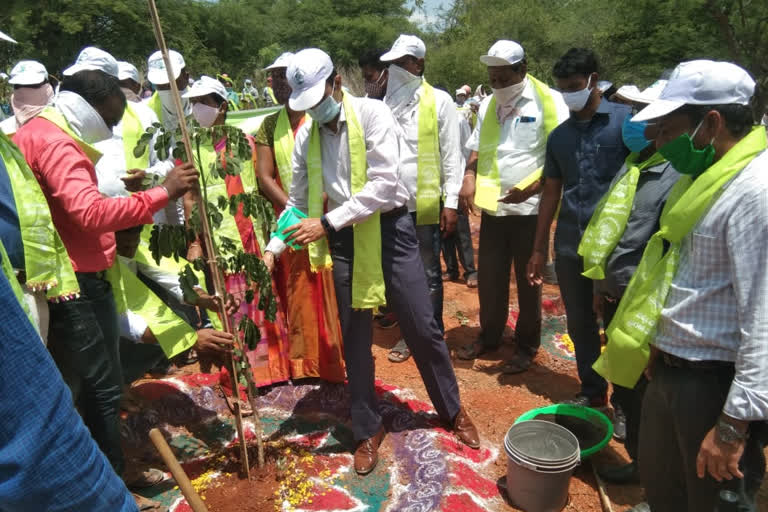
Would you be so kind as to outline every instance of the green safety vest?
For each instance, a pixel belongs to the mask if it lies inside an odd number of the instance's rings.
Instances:
[[[126,170],[135,169],[145,170],[149,167],[150,153],[149,147],[146,149],[143,155],[138,158],[134,156],[134,149],[145,130],[130,100],[127,104],[122,120],[122,135]]]
[[[438,121],[434,88],[424,80],[421,87],[421,95],[419,103],[418,123],[417,158],[417,183],[416,202],[417,224],[422,225],[439,224],[440,215],[441,185],[440,181],[441,159],[439,139]]]
[[[497,156],[499,141],[501,133],[501,125],[495,112],[496,108],[496,99],[493,95],[488,104],[480,131],[475,198],[475,204],[486,210],[495,212],[498,207],[498,200],[502,193],[501,188]],[[551,131],[559,124],[555,102],[550,90],[547,85],[528,74],[527,76],[541,103],[543,114],[543,125],[546,139]],[[541,176],[543,168],[539,168],[526,178],[521,182],[529,185]]]
[[[152,95],[147,101],[146,104],[149,108],[153,110],[157,116],[159,121],[162,123],[163,116],[162,115],[162,104],[161,100],[157,91],[155,91]]]
[[[356,309],[374,309],[386,303],[381,255],[382,247],[381,241],[380,212],[377,211],[361,223],[354,225],[354,256],[352,282],[352,307]],[[343,97],[343,107],[346,117],[351,169],[350,175],[351,193],[356,194],[363,188],[367,181],[367,171],[366,148],[363,129],[353,109],[349,95],[345,93]],[[307,159],[308,183],[308,209],[310,217],[317,218],[323,216],[323,186],[322,152],[318,123],[312,122]],[[315,270],[332,267],[332,262],[325,237],[309,245],[311,268]]]

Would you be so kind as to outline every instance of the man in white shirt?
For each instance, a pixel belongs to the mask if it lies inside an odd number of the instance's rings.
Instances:
[[[455,105],[449,94],[433,88],[423,77],[426,49],[422,40],[413,35],[400,35],[391,49],[379,58],[382,62],[389,63],[384,101],[391,110],[401,131],[400,158],[401,179],[410,195],[406,205],[415,222],[422,262],[425,270],[435,317],[440,330],[444,331],[443,318],[443,285],[440,258],[441,238],[452,233],[456,230],[458,198],[462,175],[458,117]],[[401,362],[408,358],[408,347],[401,339],[392,350],[390,361]]]
[[[166,129],[175,130],[178,126],[179,121],[174,104],[164,60],[160,51],[156,51],[148,58],[146,78],[153,84],[156,90],[150,98],[144,102],[153,110]],[[190,76],[186,68],[185,60],[181,54],[173,50],[168,50],[172,73],[175,78],[177,87],[182,97],[181,99],[185,117],[191,115],[191,105],[188,99],[183,97],[190,84]]]
[[[473,448],[479,448],[478,432],[460,403],[458,386],[447,348],[429,303],[429,293],[420,257],[413,220],[406,205],[410,196],[404,183],[400,180],[398,132],[392,114],[382,102],[365,98],[356,98],[342,92],[341,82],[328,55],[317,49],[307,49],[295,54],[287,70],[287,77],[292,89],[289,105],[293,110],[305,110],[314,120],[300,127],[295,140],[292,186],[284,215],[293,208],[310,213],[323,209],[318,196],[327,194],[327,214],[303,219],[283,232],[292,234],[286,239],[302,246],[316,242],[309,250],[326,254],[321,257],[328,264],[328,249],[322,250],[327,235],[331,255],[349,385],[352,426],[355,439],[360,443],[354,457],[355,470],[361,475],[372,471],[378,460],[377,450],[385,435],[374,385],[374,363],[372,353],[372,307],[383,302],[383,292],[385,285],[391,306],[397,315],[430,397],[440,417],[464,443]],[[275,259],[287,245],[275,235],[266,248],[264,261],[271,270]],[[367,271],[362,276],[354,271],[362,268]],[[357,258],[357,250],[365,254],[365,258]],[[367,251],[370,246],[378,246],[377,250]],[[371,301],[360,302],[362,296]]]
[[[479,291],[481,332],[478,341],[459,350],[459,358],[470,359],[498,348],[508,318],[510,263],[514,265],[518,299],[519,314],[515,328],[516,354],[503,366],[504,373],[519,373],[528,369],[540,345],[541,329],[541,285],[531,285],[526,278],[526,266],[533,249],[541,184],[540,176],[544,160],[548,133],[570,115],[561,95],[527,74],[527,63],[523,48],[515,41],[499,40],[480,59],[487,67],[493,95],[485,98],[479,108],[477,124],[466,146],[472,151],[467,163],[461,194],[462,207],[473,211],[476,204],[483,209],[479,246]]]

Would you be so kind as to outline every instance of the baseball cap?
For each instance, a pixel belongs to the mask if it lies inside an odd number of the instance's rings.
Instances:
[[[118,61],[118,79],[121,80],[131,79],[137,83],[140,83],[139,74],[137,68],[129,62],[122,61]]]
[[[291,59],[295,54],[291,52],[284,52],[271,64],[267,67],[263,69],[270,70],[278,68],[287,68],[289,64]]]
[[[11,71],[9,83],[15,85],[35,85],[40,84],[48,79],[48,73],[44,65],[39,62],[31,60],[22,60],[15,65]]]
[[[149,57],[148,62],[147,78],[152,84],[159,85],[165,85],[169,83],[168,76],[161,51],[156,51]],[[181,54],[173,50],[168,51],[171,64],[171,69],[175,80],[177,79],[186,65],[184,59]]]
[[[286,76],[292,91],[289,101],[289,107],[296,111],[304,111],[318,104],[325,94],[325,82],[331,75],[334,68],[330,57],[322,50],[315,48],[309,48],[296,53],[290,61],[286,72]]]
[[[95,47],[86,47],[80,52],[75,63],[71,66],[63,71],[63,76],[70,76],[81,71],[90,70],[98,70],[113,76],[117,78],[119,73],[118,70],[118,64],[116,60],[112,55],[105,51]]]
[[[507,40],[499,40],[491,46],[487,55],[480,56],[480,61],[487,66],[507,66],[516,64],[524,59],[525,54],[522,46],[515,41]]]
[[[187,92],[182,95],[183,98],[193,98],[206,96],[212,93],[216,94],[224,100],[227,100],[227,92],[223,84],[222,84],[217,80],[209,76],[204,75],[194,82]]]
[[[456,96],[460,95],[464,95],[466,96],[468,95],[466,90],[462,88],[455,90],[455,94]]]
[[[687,104],[692,105],[721,105],[730,104],[749,105],[755,89],[755,82],[746,70],[732,63],[706,60],[697,60],[682,63],[673,70],[671,77],[658,98],[632,118],[632,121],[643,121],[662,117]]]
[[[390,62],[398,59],[404,56],[409,55],[418,58],[425,58],[426,50],[424,42],[416,36],[403,34],[398,37],[394,43],[391,49],[380,57],[380,61],[385,62]]]
[[[642,103],[649,104],[658,99],[668,81],[662,79],[655,82],[647,88],[641,91],[634,85],[625,85],[619,88],[615,94],[616,95],[635,103]]]

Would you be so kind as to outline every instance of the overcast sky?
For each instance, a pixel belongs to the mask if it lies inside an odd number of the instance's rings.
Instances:
[[[415,11],[411,19],[415,22],[421,24],[427,23],[435,21],[435,17],[441,8],[446,8],[450,6],[453,0],[424,0],[424,5],[426,14],[420,10]]]

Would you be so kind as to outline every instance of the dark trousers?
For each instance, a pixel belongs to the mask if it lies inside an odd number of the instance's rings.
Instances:
[[[714,510],[719,492],[725,488],[739,494],[741,512],[756,511],[755,498],[765,474],[765,461],[763,450],[765,443],[765,422],[752,423],[740,466],[744,479],[719,483],[707,474],[702,480],[696,476],[696,461],[702,440],[710,429],[715,425],[723,407],[734,376],[734,367],[730,365],[714,369],[696,369],[672,367],[659,358],[653,368],[653,374],[644,398],[641,418],[639,463],[642,482],[645,486],[647,499],[653,512],[697,512]]]
[[[531,356],[535,355],[541,343],[541,286],[531,286],[526,276],[526,267],[532,253],[536,226],[537,216],[493,216],[483,213],[481,222],[478,265],[479,269],[479,284],[480,321],[481,327],[480,342],[487,347],[498,347],[509,316],[509,288],[511,267],[514,265],[519,311],[515,332],[516,342],[518,350]]]
[[[404,338],[413,356],[433,405],[442,420],[451,421],[460,409],[459,390],[446,344],[436,322],[429,298],[429,292],[420,256],[416,232],[411,216],[405,214],[381,217],[382,247],[382,267],[391,310],[397,315]],[[374,383],[374,362],[371,350],[372,340],[372,310],[355,310],[351,307],[353,264],[353,228],[345,228],[332,236],[329,241],[333,262],[333,271],[349,386],[351,415],[355,440],[362,440],[372,437],[382,425]]]
[[[439,224],[431,224],[429,225],[419,225],[415,226],[417,236],[419,245],[419,252],[424,270],[430,295],[430,299],[432,306],[435,319],[441,332],[444,333],[443,312],[443,303],[444,293],[440,260],[441,236]],[[414,224],[416,221],[416,212],[411,214]]]
[[[474,256],[469,219],[467,215],[459,212],[456,232],[447,237],[442,240],[442,252],[446,267],[446,272],[450,275],[452,279],[457,279],[459,275],[458,263],[460,262],[464,270],[464,280],[478,273],[475,267]]]
[[[95,274],[76,273],[81,292],[79,299],[50,304],[50,322],[49,349],[83,416],[84,421],[92,436],[109,460],[118,475],[122,473],[124,466],[119,424],[119,410],[122,386],[122,379],[118,343],[119,339],[118,318],[110,283]]]
[[[630,458],[634,461],[638,461],[640,419],[641,415],[643,398],[647,387],[648,382],[645,376],[642,374],[634,388],[627,388],[614,383],[611,400],[614,405],[620,407],[624,413],[626,418],[626,434],[625,447]],[[614,300],[604,300],[604,309],[603,316],[605,329],[609,325],[615,314],[619,303],[619,299]]]
[[[607,392],[607,382],[591,368],[594,363],[600,355],[601,343],[597,319],[593,309],[593,281],[586,277],[582,276],[583,264],[580,258],[571,258],[562,256],[558,254],[555,260],[555,268],[567,317],[567,330],[574,344],[578,373],[581,383],[581,394],[591,398],[600,398]]]

